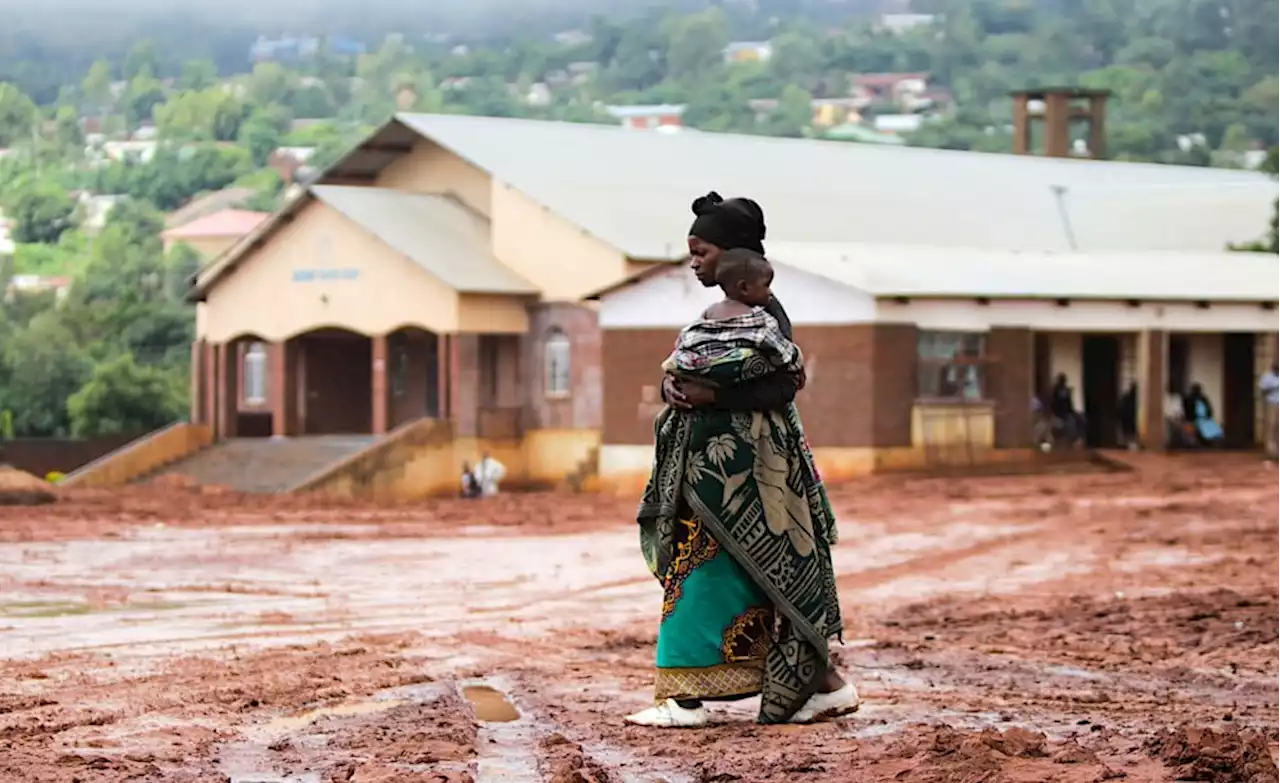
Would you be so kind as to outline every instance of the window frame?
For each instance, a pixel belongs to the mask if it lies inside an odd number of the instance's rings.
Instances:
[[[573,380],[572,374],[573,364],[573,340],[566,331],[558,327],[551,327],[547,332],[544,340],[542,361],[543,369],[543,388],[544,396],[549,399],[564,399],[572,396]],[[558,367],[557,360],[563,360],[563,368]]]
[[[987,353],[987,332],[950,329],[920,329],[917,334],[915,363],[916,369],[916,401],[924,404],[947,405],[988,404],[992,402],[989,392],[987,368],[990,364]],[[975,368],[977,395],[966,394],[969,383],[958,379],[958,392],[953,395],[942,395],[937,389],[925,390],[925,378],[938,378],[942,372],[954,368]],[[954,352],[948,357],[924,354],[928,341],[949,338],[957,339]],[[975,348],[969,348],[971,339]],[[931,386],[938,387],[936,380]]]
[[[270,381],[269,374],[270,356],[267,344],[262,341],[254,341],[245,346],[241,359],[241,402],[248,407],[261,407],[267,405],[270,399]],[[255,390],[254,386],[261,386]]]

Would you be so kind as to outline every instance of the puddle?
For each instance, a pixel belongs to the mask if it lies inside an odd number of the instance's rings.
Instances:
[[[538,770],[537,744],[539,732],[530,716],[522,715],[505,693],[510,690],[509,683],[499,680],[459,682],[459,690],[472,707],[480,724],[476,746],[475,770],[477,783],[537,783],[542,779]]]
[[[29,618],[46,618],[87,614],[92,611],[90,605],[82,602],[60,601],[20,601],[22,602],[0,603],[0,616],[24,617]]]
[[[308,711],[295,715],[278,718],[265,725],[262,730],[270,733],[299,731],[319,719],[326,717],[349,717],[373,714],[385,711],[407,703],[402,700],[374,700],[348,703]]]
[[[478,720],[489,723],[498,722],[509,722],[518,720],[521,715],[502,692],[490,686],[484,685],[471,685],[462,687],[462,694],[472,706]]]

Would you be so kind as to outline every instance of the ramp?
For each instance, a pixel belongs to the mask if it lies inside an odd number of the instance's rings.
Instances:
[[[347,459],[378,442],[381,437],[369,435],[325,435],[282,438],[250,438],[222,441],[139,479],[144,482],[165,476],[181,476],[200,485],[215,485],[246,493],[278,493],[290,491],[324,468]]]

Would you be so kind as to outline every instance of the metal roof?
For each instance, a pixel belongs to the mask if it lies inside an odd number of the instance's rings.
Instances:
[[[916,245],[872,245],[856,243],[776,243],[769,248],[771,260],[881,297],[948,297],[1022,299],[1093,299],[1158,301],[1277,302],[1280,292],[1280,264],[1274,254],[1222,252],[1181,253],[1165,252],[1120,252],[1074,253],[999,251],[977,248],[931,247]]]
[[[310,189],[312,194],[394,250],[410,259],[455,290],[463,293],[538,294],[539,289],[496,260],[490,251],[487,221],[449,196],[411,193],[389,189],[354,186],[317,185]]]
[[[400,114],[397,122],[445,147],[635,259],[681,258],[690,221],[689,202],[709,190],[755,198],[765,207],[770,250],[773,242],[854,242],[969,247],[1029,251],[1068,251],[1074,244],[1081,251],[1220,251],[1226,243],[1252,240],[1265,230],[1276,185],[1258,173],[1205,168],[978,153],[711,133],[637,134],[621,127],[451,115]]]

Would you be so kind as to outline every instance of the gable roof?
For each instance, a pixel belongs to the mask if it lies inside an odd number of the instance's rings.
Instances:
[[[538,288],[493,258],[489,248],[486,220],[449,196],[411,193],[381,188],[330,185],[313,187],[311,191],[314,196],[457,291],[466,293],[539,294]]]
[[[1008,250],[1068,251],[1074,243],[1082,251],[1185,250],[1218,251],[1228,242],[1249,241],[1265,228],[1275,184],[1258,173],[1205,168],[966,152],[712,133],[638,134],[621,127],[454,115],[400,114],[384,131],[402,137],[406,128],[446,148],[636,259],[676,259],[683,255],[692,198],[714,189],[727,196],[747,195],[763,203],[771,241],[950,245]],[[1071,223],[1067,231],[1054,187],[1063,187],[1062,205]]]
[[[162,236],[167,239],[181,239],[197,237],[240,237],[248,234],[270,217],[269,213],[258,212],[235,209],[223,209],[162,232]]]

